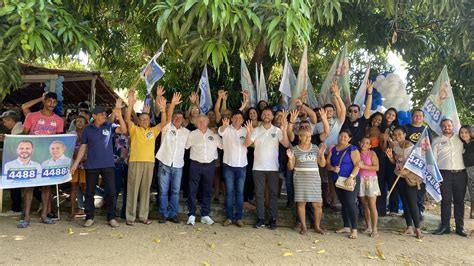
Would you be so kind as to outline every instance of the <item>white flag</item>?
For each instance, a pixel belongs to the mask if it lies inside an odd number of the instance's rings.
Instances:
[[[284,108],[287,109],[288,107],[289,102],[291,98],[291,92],[290,75],[291,77],[290,69],[291,67],[287,56],[285,56],[285,61],[283,71],[279,88],[280,93],[281,91],[283,102]]]
[[[212,108],[212,100],[211,96],[209,80],[208,78],[207,65],[205,65],[199,82],[200,96],[200,111],[205,114]]]
[[[257,89],[258,101],[264,100],[264,101],[268,102],[268,96],[267,91],[265,78],[264,75],[263,66],[261,63],[260,70],[260,76],[258,80],[259,83]]]
[[[362,82],[354,99],[354,104],[357,104],[360,108],[361,110],[365,109],[363,108],[366,95],[367,89],[366,83],[369,77],[370,71],[370,62],[369,62],[366,70],[364,78]],[[361,112],[363,111],[359,112],[359,116],[362,116],[363,112]],[[372,107],[367,107],[370,108]]]

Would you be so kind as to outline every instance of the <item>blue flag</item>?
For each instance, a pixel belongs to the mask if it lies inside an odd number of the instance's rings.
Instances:
[[[421,178],[426,185],[426,190],[433,198],[437,202],[441,201],[442,197],[441,195],[440,184],[443,180],[435,159],[430,142],[428,133],[428,129],[426,126],[417,143],[414,147],[405,164],[404,167],[412,172]]]
[[[165,41],[157,52],[142,71],[140,75],[142,79],[144,79],[145,82],[147,87],[147,93],[150,94],[153,86],[164,75],[165,71],[161,66],[157,64],[156,60],[160,56],[164,49],[164,47],[167,42],[167,40],[165,40]]]
[[[205,114],[212,108],[212,100],[210,90],[209,80],[208,78],[207,65],[205,65],[199,82],[200,96],[200,111]]]

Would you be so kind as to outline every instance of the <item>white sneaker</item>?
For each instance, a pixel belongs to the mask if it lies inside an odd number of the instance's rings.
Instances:
[[[214,222],[209,216],[205,216],[201,218],[201,223],[205,224],[210,225],[214,224]]]
[[[6,217],[19,216],[23,213],[21,212],[15,212],[11,210],[1,213],[0,214],[1,217]]]
[[[190,216],[189,216],[187,221],[187,225],[191,225],[194,226],[195,224],[195,217],[196,216],[192,215]]]

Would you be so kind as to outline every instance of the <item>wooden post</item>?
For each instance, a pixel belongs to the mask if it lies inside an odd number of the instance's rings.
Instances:
[[[93,76],[95,77],[91,80],[91,108],[94,108],[95,106],[96,92],[95,83],[96,85],[97,76]]]

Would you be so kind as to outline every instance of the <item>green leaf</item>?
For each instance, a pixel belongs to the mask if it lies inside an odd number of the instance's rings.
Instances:
[[[198,2],[197,0],[187,0],[186,3],[184,10],[184,13],[186,13],[192,6]]]
[[[5,7],[0,8],[0,17],[11,14],[15,9],[15,6],[7,5],[3,6]]]
[[[268,33],[271,34],[274,29],[280,21],[280,17],[275,17],[270,23],[268,27]]]

